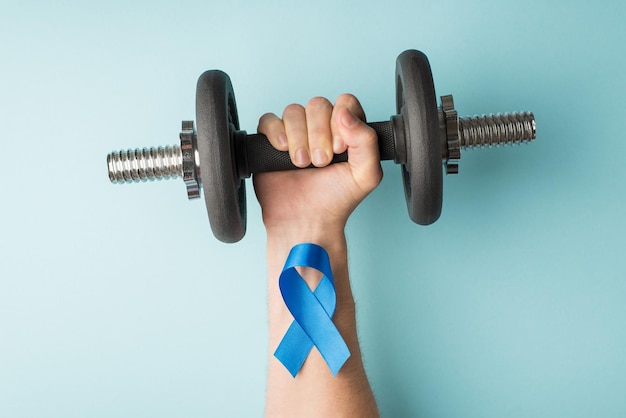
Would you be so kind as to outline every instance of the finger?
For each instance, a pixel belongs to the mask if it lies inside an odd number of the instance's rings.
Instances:
[[[342,94],[336,100],[331,119],[331,127],[333,138],[333,151],[337,154],[344,152],[346,150],[347,146],[343,138],[339,133],[338,126],[339,121],[337,115],[340,109],[347,109],[360,120],[366,121],[366,115],[358,99],[354,95],[348,94]]]
[[[333,150],[332,137],[330,123],[333,107],[331,103],[326,99],[321,97],[317,97],[310,100],[305,108],[308,138],[308,144],[310,156],[313,164],[318,167],[322,167],[329,164],[333,155]]]
[[[336,114],[337,132],[344,142],[348,151],[348,161],[355,180],[361,187],[365,191],[373,190],[380,182],[382,178],[382,170],[380,162],[378,142],[378,138],[374,130],[370,127],[357,115],[353,114],[348,107],[342,107],[337,110]]]
[[[287,138],[290,157],[295,166],[302,168],[311,164],[309,153],[307,123],[305,110],[301,105],[293,104],[285,108],[283,115],[283,121]]]
[[[282,151],[288,151],[288,142],[284,124],[282,120],[272,113],[267,113],[260,118],[257,132],[265,135],[275,149]]]

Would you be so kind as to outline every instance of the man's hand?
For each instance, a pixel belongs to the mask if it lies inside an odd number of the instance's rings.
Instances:
[[[317,167],[326,167],[322,170],[314,169],[259,174],[254,176],[254,186],[263,211],[263,219],[268,230],[305,226],[309,228],[338,228],[342,231],[349,216],[359,203],[380,183],[382,177],[376,133],[364,123],[365,114],[358,100],[353,95],[341,95],[334,106],[325,98],[314,98],[305,106],[291,105],[286,108],[281,119],[273,114],[267,114],[260,118],[258,131],[266,135],[274,147],[283,151],[289,151],[292,162],[299,167],[306,167],[312,164]],[[348,162],[328,166],[334,154],[341,153],[348,150]]]

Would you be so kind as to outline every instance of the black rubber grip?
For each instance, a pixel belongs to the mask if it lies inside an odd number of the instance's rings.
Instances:
[[[245,152],[247,163],[247,170],[240,165],[240,171],[248,171],[242,177],[254,173],[281,171],[297,169],[297,167],[292,163],[288,152],[275,150],[265,135],[260,134],[247,135],[242,145],[245,146]],[[368,126],[372,127],[377,134],[381,161],[388,160],[393,160],[395,156],[395,144],[393,128],[391,121],[379,122],[368,123]],[[335,154],[331,163],[347,162],[347,152],[339,154]]]

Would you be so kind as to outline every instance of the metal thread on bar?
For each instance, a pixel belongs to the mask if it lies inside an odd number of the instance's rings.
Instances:
[[[462,148],[488,147],[509,144],[517,144],[530,142],[536,138],[536,125],[533,113],[529,112],[521,112],[519,113],[512,113],[464,118],[459,119],[459,126],[461,145]]]
[[[182,177],[182,154],[179,146],[175,145],[174,146],[143,148],[139,148],[132,150],[125,150],[115,151],[107,155],[108,174],[112,183],[128,183],[152,180],[157,180]]]

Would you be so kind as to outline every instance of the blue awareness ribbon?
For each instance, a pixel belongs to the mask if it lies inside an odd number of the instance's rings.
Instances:
[[[315,345],[335,377],[350,355],[349,349],[338,330],[332,321],[336,306],[336,296],[332,271],[328,254],[323,248],[315,244],[306,243],[296,245],[291,250],[279,279],[279,287],[284,301],[294,319],[276,350],[274,355],[288,370],[294,378],[299,371],[314,345]],[[297,271],[295,267],[311,267],[321,272],[323,276],[316,289],[312,291]]]

